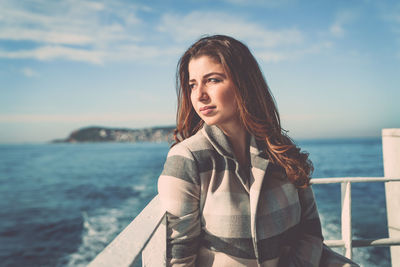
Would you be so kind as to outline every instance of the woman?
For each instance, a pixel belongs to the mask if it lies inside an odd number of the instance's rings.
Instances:
[[[158,183],[158,188],[161,201],[166,210],[168,228],[167,253],[168,265],[175,266],[328,266],[320,262],[324,249],[318,212],[309,182],[313,167],[306,153],[300,151],[281,127],[279,115],[275,103],[255,58],[244,44],[228,36],[217,35],[200,39],[185,52],[178,63],[177,76],[178,105],[175,144],[170,151]],[[336,261],[345,260],[336,255]],[[334,255],[329,251],[326,255]]]

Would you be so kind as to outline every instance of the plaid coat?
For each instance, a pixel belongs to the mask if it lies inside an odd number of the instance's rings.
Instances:
[[[324,249],[319,216],[311,188],[299,189],[289,182],[283,170],[269,162],[261,144],[251,135],[249,144],[250,162],[250,173],[241,170],[226,136],[218,127],[205,125],[199,132],[171,148],[158,183],[159,196],[167,214],[168,233],[167,248],[167,256],[169,264],[175,266],[276,266],[279,259],[279,266],[319,266],[323,249]],[[334,266],[352,266],[339,264]]]

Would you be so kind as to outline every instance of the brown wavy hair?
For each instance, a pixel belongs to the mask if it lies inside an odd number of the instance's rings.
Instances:
[[[298,187],[307,187],[314,167],[308,157],[308,153],[302,152],[287,135],[285,130],[281,128],[280,117],[275,102],[264,77],[256,60],[246,45],[231,37],[222,35],[215,35],[201,38],[190,47],[183,55],[178,62],[176,76],[176,85],[178,101],[177,114],[177,124],[174,134],[175,144],[193,135],[203,126],[204,122],[195,111],[192,105],[190,97],[189,78],[188,67],[190,60],[204,56],[210,57],[221,64],[235,85],[235,97],[238,104],[239,115],[244,126],[247,131],[265,144],[265,150],[271,162],[284,169],[289,180]]]

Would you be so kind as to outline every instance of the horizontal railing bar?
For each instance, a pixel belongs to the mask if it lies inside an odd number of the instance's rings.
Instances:
[[[93,261],[89,263],[88,267],[128,267],[139,257],[142,251],[160,224],[165,214],[160,207],[160,201],[157,195],[127,227],[100,253],[96,257]]]
[[[343,240],[324,240],[324,242],[327,246],[332,247],[344,247],[344,243],[345,244]]]
[[[353,182],[351,183],[358,182],[389,182],[400,181],[400,178],[386,177],[334,177],[332,178],[312,178],[310,181],[311,184],[327,184],[336,183]]]
[[[400,245],[400,238],[383,238],[381,239],[353,239],[352,242],[352,247],[360,247],[379,246],[395,246]],[[325,240],[324,242],[327,246],[332,247],[344,247],[345,244],[343,240]]]
[[[357,240],[353,240],[353,247],[357,247],[376,246],[383,246],[400,245],[400,238],[384,238],[380,239],[367,239]]]

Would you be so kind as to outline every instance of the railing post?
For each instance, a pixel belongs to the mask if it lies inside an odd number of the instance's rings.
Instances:
[[[384,173],[385,177],[400,177],[400,129],[382,129],[382,145],[383,153]],[[400,218],[399,214],[400,208],[400,182],[392,182],[390,183],[385,183],[387,214],[389,234],[389,238],[400,238]],[[391,246],[391,256],[392,266],[400,266],[400,246]]]
[[[350,259],[352,258],[352,238],[351,215],[351,183],[349,182],[343,182],[345,183],[341,183],[341,200],[342,206],[341,217],[342,239],[344,243],[345,251],[345,256]]]

